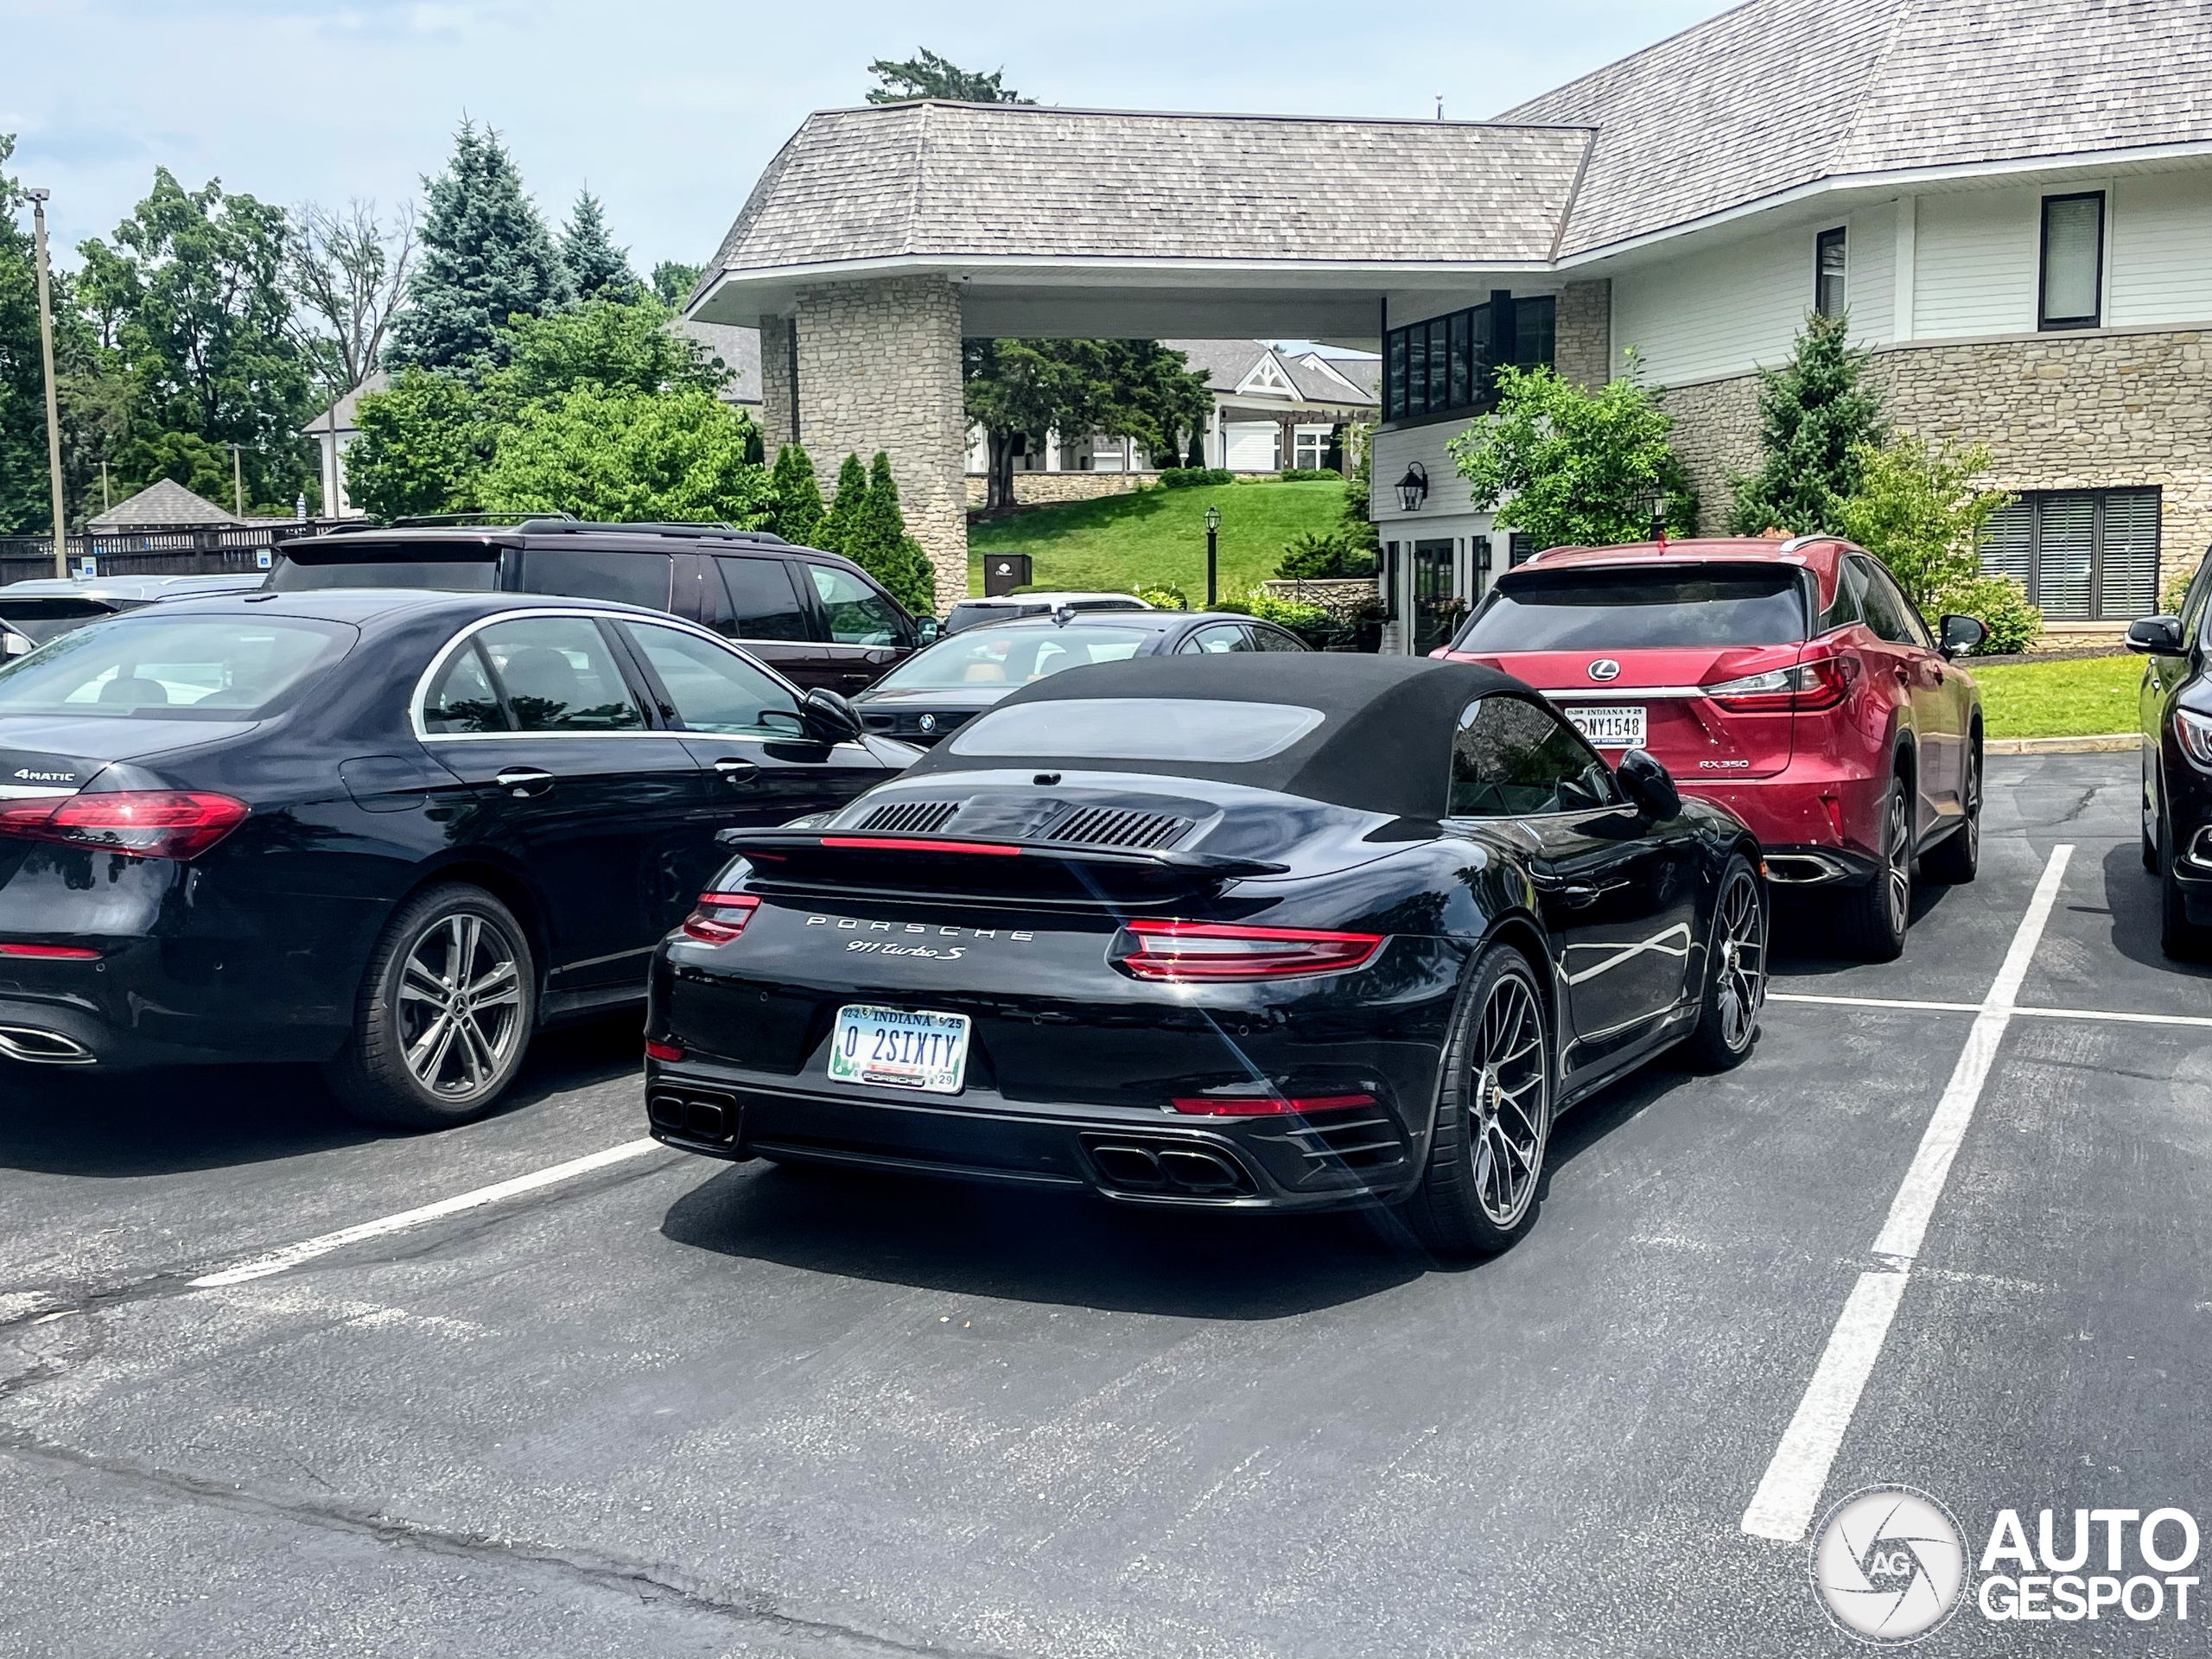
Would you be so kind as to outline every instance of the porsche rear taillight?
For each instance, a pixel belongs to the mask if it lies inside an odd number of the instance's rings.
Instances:
[[[679,925],[683,937],[708,944],[722,944],[738,939],[761,901],[756,895],[709,891],[701,894],[692,912]]]
[[[1139,979],[1185,982],[1264,980],[1345,971],[1364,966],[1378,954],[1387,937],[1371,933],[1279,928],[1140,918],[1126,924],[1111,958],[1122,969]]]
[[[213,846],[249,817],[249,806],[228,796],[202,791],[119,791],[0,804],[0,834],[143,857],[190,860]]]
[[[1847,658],[1824,657],[1804,660],[1792,665],[1704,687],[1705,695],[1714,703],[1732,712],[1815,712],[1839,705],[1847,695],[1853,665]]]

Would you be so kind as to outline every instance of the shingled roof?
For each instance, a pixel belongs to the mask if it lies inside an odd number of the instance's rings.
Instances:
[[[715,257],[732,271],[893,258],[979,256],[1341,262],[1348,258],[1541,264],[1550,257],[1589,137],[1582,131],[1479,124],[1121,112],[929,101],[823,111],[810,117],[764,173]]]
[[[1753,0],[1500,115],[1501,122],[1589,125],[1599,133],[1560,248],[1565,257],[1680,225],[1821,180],[1928,167],[2024,161],[2212,141],[2212,16],[2203,0]]]
[[[245,522],[175,481],[163,478],[88,520],[87,530],[96,534],[161,529],[207,528],[239,525]]]

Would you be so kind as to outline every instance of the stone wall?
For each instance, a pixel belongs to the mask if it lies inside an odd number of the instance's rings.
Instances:
[[[1555,299],[1554,367],[1561,378],[1595,389],[1605,385],[1611,371],[1611,301],[1610,279],[1568,283]]]
[[[1014,494],[1017,505],[1033,505],[1090,499],[1128,493],[1157,481],[1157,472],[1116,473],[1076,472],[1057,473],[1027,473],[1017,471],[1014,475]],[[969,474],[965,477],[967,505],[971,509],[980,509],[987,501],[988,479],[981,474]]]
[[[760,329],[762,406],[761,419],[766,450],[772,461],[782,445],[797,441],[797,412],[792,371],[794,366],[793,321],[788,318],[764,318]]]
[[[2092,331],[1968,342],[1903,343],[1877,351],[1869,371],[1894,423],[1930,442],[1983,442],[1991,452],[1990,485],[2012,490],[2158,486],[2162,490],[2162,584],[2195,566],[2212,537],[2212,345],[2200,331]],[[1758,465],[1755,375],[1669,389],[1664,404],[1677,420],[1673,442],[1700,495],[1700,528],[1707,534],[1723,533],[1730,495],[1726,479]]]
[[[940,277],[900,277],[800,289],[797,302],[797,422],[798,435],[827,485],[847,452],[867,458],[880,448],[889,458],[908,529],[929,556],[937,575],[937,604],[940,612],[966,594],[968,584],[960,302],[951,283]],[[772,350],[764,334],[764,385]]]

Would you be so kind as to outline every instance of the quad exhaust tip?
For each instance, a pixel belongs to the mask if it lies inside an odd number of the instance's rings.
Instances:
[[[0,1025],[0,1056],[31,1064],[65,1065],[92,1063],[97,1056],[79,1041],[64,1034],[38,1027]]]

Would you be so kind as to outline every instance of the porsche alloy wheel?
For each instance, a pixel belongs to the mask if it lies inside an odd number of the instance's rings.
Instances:
[[[1726,1069],[1740,1063],[1752,1050],[1766,988],[1767,961],[1767,906],[1751,862],[1739,855],[1732,857],[1722,878],[1714,924],[1713,950],[1700,1020],[1692,1039],[1698,1058],[1710,1069]]]
[[[1484,957],[1446,1053],[1447,1078],[1422,1184],[1408,1204],[1411,1220],[1430,1248],[1447,1255],[1488,1255],[1507,1248],[1528,1230],[1537,1210],[1551,1120],[1553,1061],[1549,1028],[1538,983],[1525,957],[1510,947],[1494,946]]]

